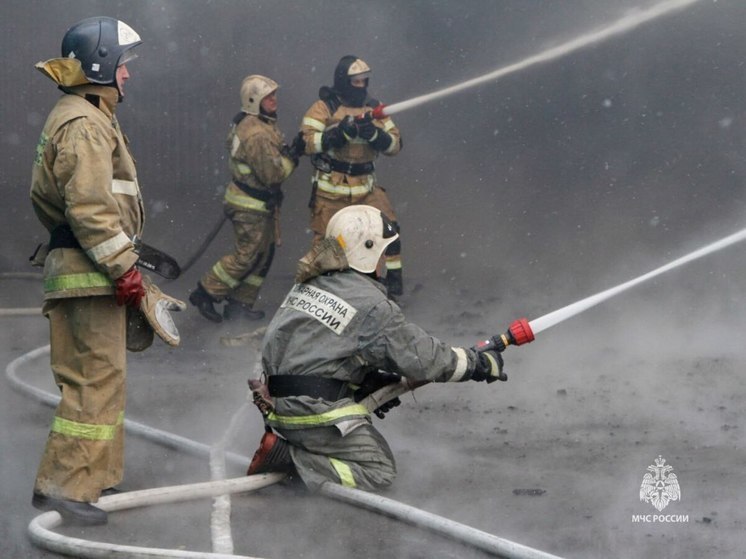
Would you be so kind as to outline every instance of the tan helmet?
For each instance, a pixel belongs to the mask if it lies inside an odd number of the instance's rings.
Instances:
[[[343,208],[334,214],[327,225],[325,238],[335,238],[344,250],[350,268],[363,273],[371,273],[375,271],[379,260],[388,245],[395,241],[398,237],[392,222],[383,215],[380,210],[366,205],[354,205]]]
[[[265,97],[278,89],[279,85],[271,79],[261,75],[249,75],[242,82],[240,90],[241,108],[245,113],[252,115],[260,115],[260,104]]]

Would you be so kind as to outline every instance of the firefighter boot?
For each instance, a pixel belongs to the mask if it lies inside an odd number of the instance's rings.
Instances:
[[[386,277],[386,283],[388,294],[389,296],[398,297],[403,296],[403,286],[402,269],[397,269],[387,270]]]
[[[279,437],[272,432],[265,432],[248,468],[247,475],[250,475],[273,472],[284,472],[291,473],[293,465],[287,441]]]
[[[218,323],[222,322],[223,318],[216,310],[213,305],[214,305],[215,301],[204,288],[201,283],[198,282],[197,289],[190,294],[189,300],[192,305],[196,306],[202,316],[207,319],[213,322]]]
[[[108,516],[107,512],[89,503],[49,497],[35,491],[32,500],[32,506],[37,509],[44,511],[55,511],[59,513],[65,523],[79,526],[88,526],[103,525],[108,522]]]
[[[250,320],[259,320],[265,317],[264,311],[258,310],[253,310],[251,306],[232,299],[229,299],[223,311],[223,316],[225,320],[232,320],[244,318]]]

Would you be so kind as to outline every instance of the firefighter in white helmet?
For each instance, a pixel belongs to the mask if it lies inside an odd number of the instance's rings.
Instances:
[[[494,351],[478,352],[474,349],[448,346],[405,319],[399,306],[388,298],[376,275],[384,263],[385,249],[399,237],[392,224],[380,210],[366,205],[353,205],[339,211],[329,221],[325,237],[300,261],[296,282],[267,328],[262,347],[262,364],[265,382],[255,379],[250,381],[255,401],[263,414],[267,429],[249,467],[248,475],[282,470],[298,477],[312,491],[326,481],[367,490],[375,490],[391,485],[396,473],[395,462],[389,446],[372,423],[369,412],[359,401],[376,389],[399,380],[447,382],[504,380],[501,355]],[[390,404],[375,411],[379,418],[391,408]]]
[[[356,56],[348,55],[341,58],[334,72],[334,85],[321,87],[318,100],[308,110],[302,120],[301,133],[305,143],[305,153],[311,156],[314,173],[312,178],[311,213],[311,228],[314,234],[314,244],[323,239],[328,221],[339,209],[356,204],[370,205],[381,210],[399,232],[399,223],[386,191],[378,183],[375,172],[375,161],[379,155],[395,156],[402,147],[399,130],[389,116],[379,120],[372,118],[371,111],[381,103],[369,97],[368,87],[371,70],[366,62]],[[395,298],[403,294],[401,250],[401,242],[397,239],[386,250],[387,284],[389,294]]]
[[[277,96],[278,84],[270,78],[259,75],[250,75],[243,80],[240,90],[241,110],[232,121],[227,139],[227,145],[232,180],[227,186],[224,198],[224,212],[233,224],[235,243],[233,252],[222,257],[203,276],[189,298],[205,318],[214,322],[239,318],[262,319],[265,312],[253,308],[259,292],[271,266],[276,246],[280,244],[279,229],[279,213],[283,195],[281,185],[293,172],[298,163],[297,148],[288,147],[277,125]],[[215,308],[214,304],[226,301],[222,316]]]
[[[51,367],[61,395],[35,481],[32,505],[42,510],[56,510],[66,522],[89,525],[106,523],[107,513],[94,505],[103,491],[118,484],[123,477],[123,427],[125,403],[126,349],[143,350],[152,343],[154,330],[171,345],[179,344],[178,334],[167,311],[184,309],[185,304],[164,295],[136,266],[139,258],[132,239],[143,234],[144,207],[134,161],[114,113],[130,75],[126,64],[136,56],[133,50],[142,40],[127,23],[108,17],[93,17],[78,22],[67,31],[61,44],[61,56],[35,65],[64,92],[48,116],[36,149],[30,194],[34,212],[50,234],[50,242],[37,248],[32,263],[44,266],[44,312],[50,323]]]

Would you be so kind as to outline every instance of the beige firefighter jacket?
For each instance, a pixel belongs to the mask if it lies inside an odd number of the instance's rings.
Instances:
[[[49,114],[38,143],[32,172],[31,199],[37,217],[50,233],[58,226],[68,224],[81,248],[58,248],[50,251],[44,261],[44,289],[45,299],[114,294],[114,281],[132,267],[138,259],[132,241],[133,236],[142,234],[144,222],[144,209],[134,161],[114,113],[118,98],[117,88],[94,85],[69,87]]]
[[[336,125],[349,115],[356,117],[370,111],[371,106],[355,107],[340,105],[333,114],[325,101],[320,99],[311,106],[303,117],[301,130],[306,146],[306,154],[311,155],[324,153],[332,159],[353,164],[373,162],[378,156],[378,152],[365,140],[357,138],[350,141],[342,147],[337,149],[331,148],[325,152],[322,147],[322,136],[325,130]],[[316,184],[316,195],[332,199],[363,197],[371,191],[376,184],[375,173],[354,176],[335,171],[326,173],[316,168],[312,181]],[[400,132],[390,117],[386,117],[382,120],[374,120],[374,124],[392,136],[392,143],[383,153],[389,157],[398,154],[401,147]]]
[[[239,210],[270,214],[279,201],[281,183],[291,175],[295,167],[293,161],[283,154],[285,144],[283,135],[277,126],[275,119],[246,114],[238,123],[231,126],[226,142],[230,156],[229,161],[232,177],[225,194],[225,203]],[[262,196],[249,194],[237,186],[238,182],[267,194]],[[270,201],[263,199],[269,197]]]

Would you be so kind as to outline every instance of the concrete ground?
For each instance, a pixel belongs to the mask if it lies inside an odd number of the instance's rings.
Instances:
[[[718,307],[700,297],[671,298],[663,281],[587,312],[537,336],[535,343],[505,351],[509,383],[426,386],[402,398],[404,403],[377,424],[391,443],[398,461],[399,477],[386,496],[522,544],[565,557],[673,558],[740,557],[746,544],[743,503],[746,498],[744,435],[746,349],[742,342],[744,319],[738,300]],[[208,324],[191,309],[176,318],[183,337],[182,347],[173,350],[158,342],[147,352],[129,355],[128,418],[208,444],[218,442],[245,401],[247,379],[253,370],[257,354],[251,346],[224,347],[220,337],[235,336],[268,322],[232,326]],[[231,497],[234,553],[260,557],[359,558],[483,557],[487,554],[383,517],[322,497],[297,494],[287,487],[274,486],[253,494]],[[52,409],[10,389],[5,378],[0,393],[0,492],[4,508],[0,532],[0,557],[47,558],[58,556],[30,545],[25,529],[37,513],[29,504],[35,470],[53,414]],[[486,296],[475,289],[456,289],[440,280],[411,277],[404,303],[408,317],[445,341],[467,345],[487,334],[503,331],[513,319],[514,302]],[[124,544],[210,552],[210,499],[192,502],[112,513],[108,526],[93,529],[61,528],[61,532],[77,537]],[[210,480],[208,461],[132,436],[127,438],[125,491]],[[0,350],[5,364],[47,342],[47,325],[41,316],[5,316],[0,336]],[[642,478],[659,454],[672,466],[682,495],[660,512],[638,498]],[[1,304],[4,308],[39,306],[39,286],[32,281],[5,280]],[[235,453],[251,455],[261,435],[260,415],[251,407],[230,446]],[[28,363],[20,376],[35,386],[54,391],[45,356]],[[273,279],[264,291],[262,307],[275,308],[291,281],[285,276]],[[164,291],[186,298],[188,284],[163,284]],[[228,477],[243,475],[238,467],[228,467]]]

